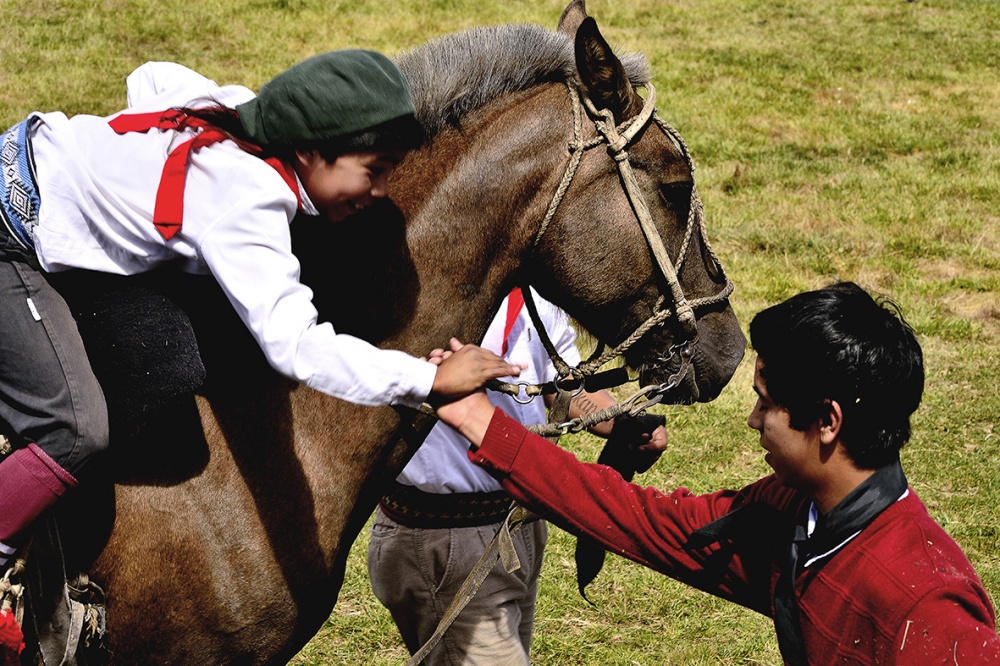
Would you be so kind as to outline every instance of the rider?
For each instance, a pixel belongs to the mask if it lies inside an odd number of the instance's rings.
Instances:
[[[519,373],[519,368],[476,346],[453,354],[438,366],[398,351],[380,350],[357,338],[336,333],[329,323],[318,324],[310,290],[299,282],[299,264],[291,252],[289,222],[299,213],[339,222],[386,194],[387,179],[404,154],[423,141],[408,85],[400,70],[383,55],[361,49],[324,53],[293,66],[263,86],[258,95],[240,86],[222,86],[178,64],[148,62],[127,77],[129,109],[111,117],[34,113],[2,135],[3,178],[0,187],[0,302],[0,416],[27,444],[11,452],[0,449],[0,566],[15,552],[17,538],[36,517],[82,479],[94,454],[106,448],[108,437],[107,407],[66,302],[47,284],[44,273],[79,268],[129,276],[171,261],[214,276],[276,371],[324,393],[362,405],[419,405],[431,395],[444,396],[468,392],[492,378]]]

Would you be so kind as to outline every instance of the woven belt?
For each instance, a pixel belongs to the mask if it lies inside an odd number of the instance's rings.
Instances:
[[[502,522],[510,509],[512,501],[509,495],[503,491],[490,492],[437,494],[424,492],[414,487],[395,482],[392,488],[380,501],[380,506],[385,514],[394,521],[407,527],[428,529],[481,526]]]
[[[2,173],[0,180],[0,215],[11,236],[26,249],[34,249],[33,239],[34,229],[38,222],[40,203],[32,153],[30,147],[30,133],[38,118],[32,117],[8,129],[0,138],[0,169]]]

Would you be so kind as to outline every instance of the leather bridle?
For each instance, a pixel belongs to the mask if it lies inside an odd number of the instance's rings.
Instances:
[[[533,247],[539,245],[576,174],[585,152],[604,144],[616,164],[624,192],[648,245],[656,266],[668,286],[668,294],[662,294],[653,308],[653,314],[642,323],[622,343],[604,353],[602,343],[591,358],[574,368],[565,363],[553,346],[540,320],[527,284],[522,286],[525,302],[537,330],[560,377],[555,385],[573,383],[583,389],[580,381],[592,376],[611,360],[621,356],[648,332],[676,317],[686,337],[683,341],[671,347],[671,356],[679,356],[681,367],[663,384],[643,388],[643,392],[652,402],[644,403],[644,407],[659,401],[665,393],[679,385],[689,369],[698,337],[695,309],[715,304],[727,299],[733,291],[733,284],[726,274],[708,239],[703,206],[693,180],[688,217],[683,240],[675,263],[671,259],[653,220],[631,165],[627,150],[650,124],[655,124],[679,149],[693,176],[695,168],[685,142],[677,131],[658,115],[655,105],[655,90],[651,83],[645,84],[647,95],[640,113],[619,125],[608,109],[598,110],[589,98],[581,98],[574,85],[567,82],[574,118],[573,138],[569,145],[570,159],[535,237]],[[719,273],[725,278],[725,286],[713,296],[688,299],[677,277],[696,232]],[[493,389],[531,398],[545,390],[521,383]],[[586,141],[583,136],[583,109],[594,125],[598,136]]]

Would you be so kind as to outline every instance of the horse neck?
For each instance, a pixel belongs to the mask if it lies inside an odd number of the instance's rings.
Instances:
[[[478,343],[528,255],[567,158],[565,145],[571,135],[571,114],[562,84],[538,89],[480,111],[463,124],[462,130],[446,130],[425,148],[407,158],[394,175],[392,200],[406,216],[405,238],[394,239],[391,262],[399,273],[384,294],[378,291],[368,294],[379,308],[399,308],[389,334],[374,333],[379,345],[421,356],[455,338]],[[341,559],[380,495],[422,441],[405,433],[429,430],[429,423],[411,424],[391,410],[358,407],[301,387],[289,392],[280,388],[272,395],[283,403],[281,411],[295,425],[287,456],[292,468],[282,476],[298,480],[299,492],[314,508],[314,551],[325,554],[317,560]],[[382,299],[410,301],[403,306]],[[415,285],[398,286],[401,281],[414,281]]]
[[[421,287],[414,319],[406,331],[389,344],[405,349],[412,343],[423,354],[428,350],[420,344],[442,345],[452,336],[478,343],[505,295],[518,283],[522,267],[532,252],[533,243],[568,161],[567,146],[572,137],[572,113],[563,83],[548,84],[508,96],[463,118],[460,128],[445,128],[423,149],[410,156],[400,167],[392,195],[407,216],[407,239]]]

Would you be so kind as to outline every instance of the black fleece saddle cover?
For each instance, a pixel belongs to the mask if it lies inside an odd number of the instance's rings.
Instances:
[[[72,271],[49,275],[49,281],[62,294],[75,317],[93,369],[104,391],[108,407],[113,443],[132,436],[149,420],[205,388],[210,376],[217,382],[234,379],[234,372],[244,379],[248,372],[266,367],[262,354],[211,276],[194,276],[168,268],[148,274],[126,277],[81,271]]]

